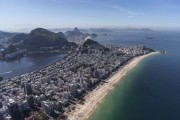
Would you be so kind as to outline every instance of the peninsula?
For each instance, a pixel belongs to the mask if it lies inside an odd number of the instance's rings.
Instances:
[[[83,44],[79,46],[72,52],[61,60],[54,63],[44,68],[0,82],[0,119],[5,119],[22,120],[26,118],[30,120],[34,119],[38,120],[59,119],[70,119],[74,120],[79,119],[85,119],[93,110],[98,103],[107,93],[111,89],[114,84],[118,82],[121,77],[126,74],[127,71],[135,66],[139,61],[145,57],[154,53],[154,50],[145,47],[141,45],[137,46],[132,46],[126,47],[122,46],[102,45],[97,42],[90,39],[87,39]]]

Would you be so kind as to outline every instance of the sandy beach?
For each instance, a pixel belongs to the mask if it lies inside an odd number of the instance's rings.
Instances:
[[[121,68],[113,75],[108,79],[107,83],[105,83],[102,85],[100,85],[95,89],[91,92],[90,92],[84,97],[85,101],[83,105],[77,103],[76,106],[75,110],[69,113],[68,118],[68,120],[83,120],[87,119],[89,115],[93,112],[96,107],[103,99],[113,87],[115,84],[119,82],[124,75],[126,75],[127,72],[133,68],[142,60],[147,57],[158,53],[159,52],[155,52],[141,56],[136,57],[128,63],[123,67]]]

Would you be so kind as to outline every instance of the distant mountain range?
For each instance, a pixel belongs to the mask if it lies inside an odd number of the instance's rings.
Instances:
[[[97,49],[98,50],[103,49],[101,50],[105,49],[104,47],[97,42],[90,39],[97,36],[94,32],[93,34],[85,33],[85,34],[81,32],[78,28],[76,28],[72,31],[68,31],[65,33],[61,32],[55,33],[46,29],[42,28],[37,28],[33,30],[28,34],[24,33],[22,33],[18,34],[13,37],[9,39],[9,46],[5,48],[4,49],[1,53],[1,59],[9,60],[10,59],[15,59],[26,54],[27,55],[41,55],[52,54],[62,52],[70,52],[78,48],[78,47],[82,48],[83,51],[87,52],[89,48]],[[78,37],[82,39],[84,36],[83,42],[80,46],[73,42],[69,42],[68,39],[72,37]],[[86,39],[84,38],[87,37]]]
[[[81,32],[80,31],[76,26],[73,31],[68,31],[64,34],[68,37],[78,36],[82,36],[84,34]]]
[[[46,29],[42,28],[37,28],[33,30],[28,34],[24,33],[14,34],[6,33],[6,36],[9,35],[13,36],[9,38],[10,45],[14,45],[10,47],[5,48],[5,51],[11,51],[10,48],[16,48],[16,51],[25,49],[28,51],[41,51],[49,49],[52,50],[57,50],[68,49],[72,47],[76,47],[79,41],[84,42],[85,38],[89,36],[93,38],[98,36],[94,33],[92,34],[86,33],[82,33],[78,28],[74,28],[74,30],[65,32],[66,33],[61,32],[55,33]],[[3,55],[12,53],[10,52],[4,52],[3,54]],[[3,34],[5,34],[4,32]]]
[[[121,29],[113,29],[116,31],[135,31],[148,32],[153,32],[153,30],[149,28],[125,28]]]
[[[65,32],[64,35],[69,41],[74,42],[78,44],[82,44],[86,39],[88,37],[94,38],[98,36],[98,35],[94,33],[90,34],[91,33],[84,33],[80,31],[82,30],[80,30],[76,27],[75,26],[74,30]]]

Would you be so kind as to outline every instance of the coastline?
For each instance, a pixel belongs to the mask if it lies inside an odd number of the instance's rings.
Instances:
[[[145,58],[158,53],[160,52],[153,52],[145,55],[144,55],[133,58],[133,59],[123,66],[123,67],[116,71],[114,75],[110,76],[110,78],[108,78],[107,83],[105,83],[102,85],[97,86],[97,88],[87,94],[84,98],[85,100],[83,105],[78,103],[74,106],[76,106],[74,110],[68,113],[68,120],[84,120],[88,118],[95,109],[97,106],[103,99],[113,87],[116,84],[127,74],[127,72],[135,67],[139,64],[139,62]]]
[[[7,77],[5,76],[4,78],[4,74],[8,74],[8,75],[15,72],[13,71],[15,70],[11,70],[3,71],[0,73],[0,78],[1,76],[3,77],[3,81],[2,82],[4,81],[7,82],[11,79],[13,78],[22,76],[28,74],[33,73],[37,71],[45,68],[56,63],[65,58],[69,55],[67,54],[62,54],[64,53],[60,54],[57,54],[53,56],[49,55],[48,58],[50,58],[50,62],[47,62],[41,66],[36,67],[32,68],[33,69],[27,67],[27,69],[32,69],[25,72],[21,72],[17,74],[13,74]],[[17,59],[13,61],[1,61],[0,59],[0,62],[11,62],[13,63],[19,60],[24,60],[21,58],[19,59]],[[29,63],[29,59],[32,59],[33,58],[33,60],[37,58],[34,56],[32,57],[28,56],[29,57],[25,56],[27,57],[23,57],[27,59],[28,57],[28,61]],[[43,56],[40,56],[41,59]],[[22,62],[26,62],[27,60],[25,61]],[[59,57],[58,58],[58,59],[55,58]],[[39,57],[38,55],[37,57]],[[52,60],[51,58],[52,56]],[[23,65],[22,67],[24,67]]]

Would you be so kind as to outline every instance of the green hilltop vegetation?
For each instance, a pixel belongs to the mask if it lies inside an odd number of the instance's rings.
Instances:
[[[0,39],[8,38],[12,38],[14,36],[18,34],[16,33],[6,32],[4,31],[0,31]]]
[[[2,50],[2,54],[10,54],[17,51],[17,48],[12,44],[10,44],[3,52]]]
[[[89,39],[88,39],[83,43],[81,51],[83,53],[88,53],[88,49],[90,48],[103,51],[109,51],[109,49],[104,46],[100,44],[96,41]]]
[[[23,41],[27,38],[28,34],[22,33],[16,35],[8,41],[11,41],[9,42],[15,43]]]

